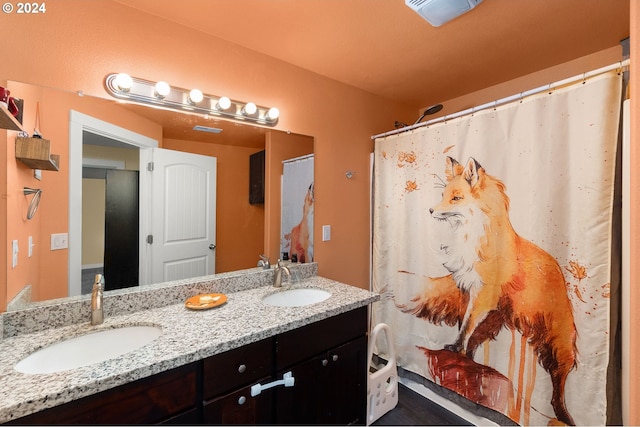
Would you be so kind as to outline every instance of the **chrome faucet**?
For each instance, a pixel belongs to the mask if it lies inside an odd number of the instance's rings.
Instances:
[[[97,325],[103,323],[104,320],[103,305],[104,278],[102,274],[96,274],[92,291],[91,304],[91,325]]]
[[[260,257],[261,258],[258,262],[258,267],[263,267],[264,270],[269,270],[271,267],[269,259],[266,255],[261,254]]]
[[[278,259],[276,265],[274,269],[274,279],[273,286],[276,287],[281,287],[282,285],[282,273],[285,272],[287,276],[291,275],[289,268],[285,267],[280,259]]]

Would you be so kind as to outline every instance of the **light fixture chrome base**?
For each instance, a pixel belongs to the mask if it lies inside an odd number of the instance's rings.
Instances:
[[[108,74],[105,79],[105,88],[109,94],[118,99],[140,104],[180,111],[230,119],[247,123],[253,123],[268,126],[275,126],[278,121],[279,111],[274,108],[263,107],[250,103],[245,103],[224,97],[219,97],[200,93],[203,98],[195,102],[191,99],[190,90],[169,85],[169,90],[167,94],[158,95],[157,83],[136,77],[129,77],[126,87],[119,87],[118,82],[119,74]],[[247,107],[255,107],[255,112],[251,113],[252,109]]]

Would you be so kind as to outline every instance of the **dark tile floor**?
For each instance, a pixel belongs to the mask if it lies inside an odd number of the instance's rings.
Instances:
[[[437,404],[399,383],[399,395],[398,404],[395,408],[384,415],[371,425],[385,426],[392,425],[397,426],[406,425],[439,426],[450,425],[463,426],[474,425]]]

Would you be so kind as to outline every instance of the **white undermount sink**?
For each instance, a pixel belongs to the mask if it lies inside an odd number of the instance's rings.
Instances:
[[[30,374],[43,374],[64,371],[89,365],[115,358],[145,346],[159,337],[162,333],[161,328],[154,326],[128,326],[112,329],[107,329],[79,336],[55,343],[36,351],[18,362],[13,368],[19,372]]]
[[[321,302],[327,299],[331,296],[331,292],[316,288],[298,288],[296,289],[288,289],[265,296],[262,301],[268,305],[282,307],[296,307],[305,306]]]

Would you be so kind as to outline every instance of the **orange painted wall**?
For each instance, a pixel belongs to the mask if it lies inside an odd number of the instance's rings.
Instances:
[[[278,129],[315,137],[317,186],[316,193],[316,224],[332,224],[332,241],[316,243],[315,252],[322,275],[364,288],[368,288],[369,268],[369,205],[368,154],[372,149],[371,135],[392,128],[394,120],[412,121],[416,114],[415,108],[399,105],[258,53],[156,18],[107,0],[77,1],[61,0],[37,18],[37,26],[32,18],[15,15],[3,20],[3,55],[13,60],[0,62],[0,77],[9,79],[30,82],[71,91],[81,90],[95,96],[107,97],[102,84],[106,74],[120,70],[149,79],[162,79],[182,87],[198,87],[208,94],[224,93],[235,99],[251,99],[262,105],[277,105],[281,112]],[[344,185],[344,172],[348,169],[361,173],[348,186]],[[30,28],[29,37],[24,37],[24,28]],[[45,60],[46,70],[41,66]]]
[[[23,127],[31,135],[35,126],[36,109],[39,105],[40,117],[39,129],[43,137],[51,141],[51,153],[60,155],[60,171],[42,171],[42,181],[33,178],[33,170],[15,158],[15,139],[17,132],[8,132],[6,148],[7,163],[6,176],[6,198],[7,208],[3,213],[7,222],[6,231],[6,241],[19,240],[18,266],[11,269],[11,258],[6,258],[6,292],[2,291],[9,301],[26,285],[32,285],[32,300],[36,301],[67,296],[68,268],[68,250],[50,251],[50,234],[55,233],[65,233],[69,231],[68,220],[68,151],[70,109],[109,122],[161,141],[161,128],[156,124],[127,111],[114,102],[106,104],[103,100],[79,96],[75,93],[65,92],[9,81],[8,87],[25,100]],[[43,191],[38,211],[32,220],[25,219],[30,197],[25,197],[22,192],[24,187],[39,188]],[[28,236],[32,236],[35,244],[33,256],[29,258],[27,250]]]
[[[217,244],[216,253],[216,272],[230,271],[248,268],[257,264],[259,254],[263,253],[265,213],[264,205],[249,205],[249,156],[261,149],[242,147],[233,147],[215,144],[168,139],[164,139],[163,148],[217,157],[217,175],[216,240]]]
[[[33,176],[33,170],[15,159],[15,140],[18,132],[8,132],[6,148],[7,164],[6,176],[7,182],[7,245],[8,255],[7,268],[8,272],[7,277],[8,288],[6,293],[9,300],[21,290],[24,286],[37,284],[40,261],[39,248],[41,244],[39,232],[45,221],[42,211],[46,211],[45,207],[45,198],[41,198],[40,206],[35,216],[30,221],[26,218],[28,206],[32,196],[25,197],[23,193],[23,187],[46,189]],[[35,123],[35,105],[43,100],[43,90],[34,86],[8,82],[7,86],[13,94],[25,99],[25,105],[32,104],[32,112],[23,114],[23,124],[25,128],[33,130]],[[18,242],[19,249],[17,266],[13,269],[11,247],[14,240]],[[27,244],[29,235],[33,236],[36,247],[31,258],[27,256]],[[31,298],[37,298],[38,294],[35,288]],[[45,178],[50,172],[43,172]]]

